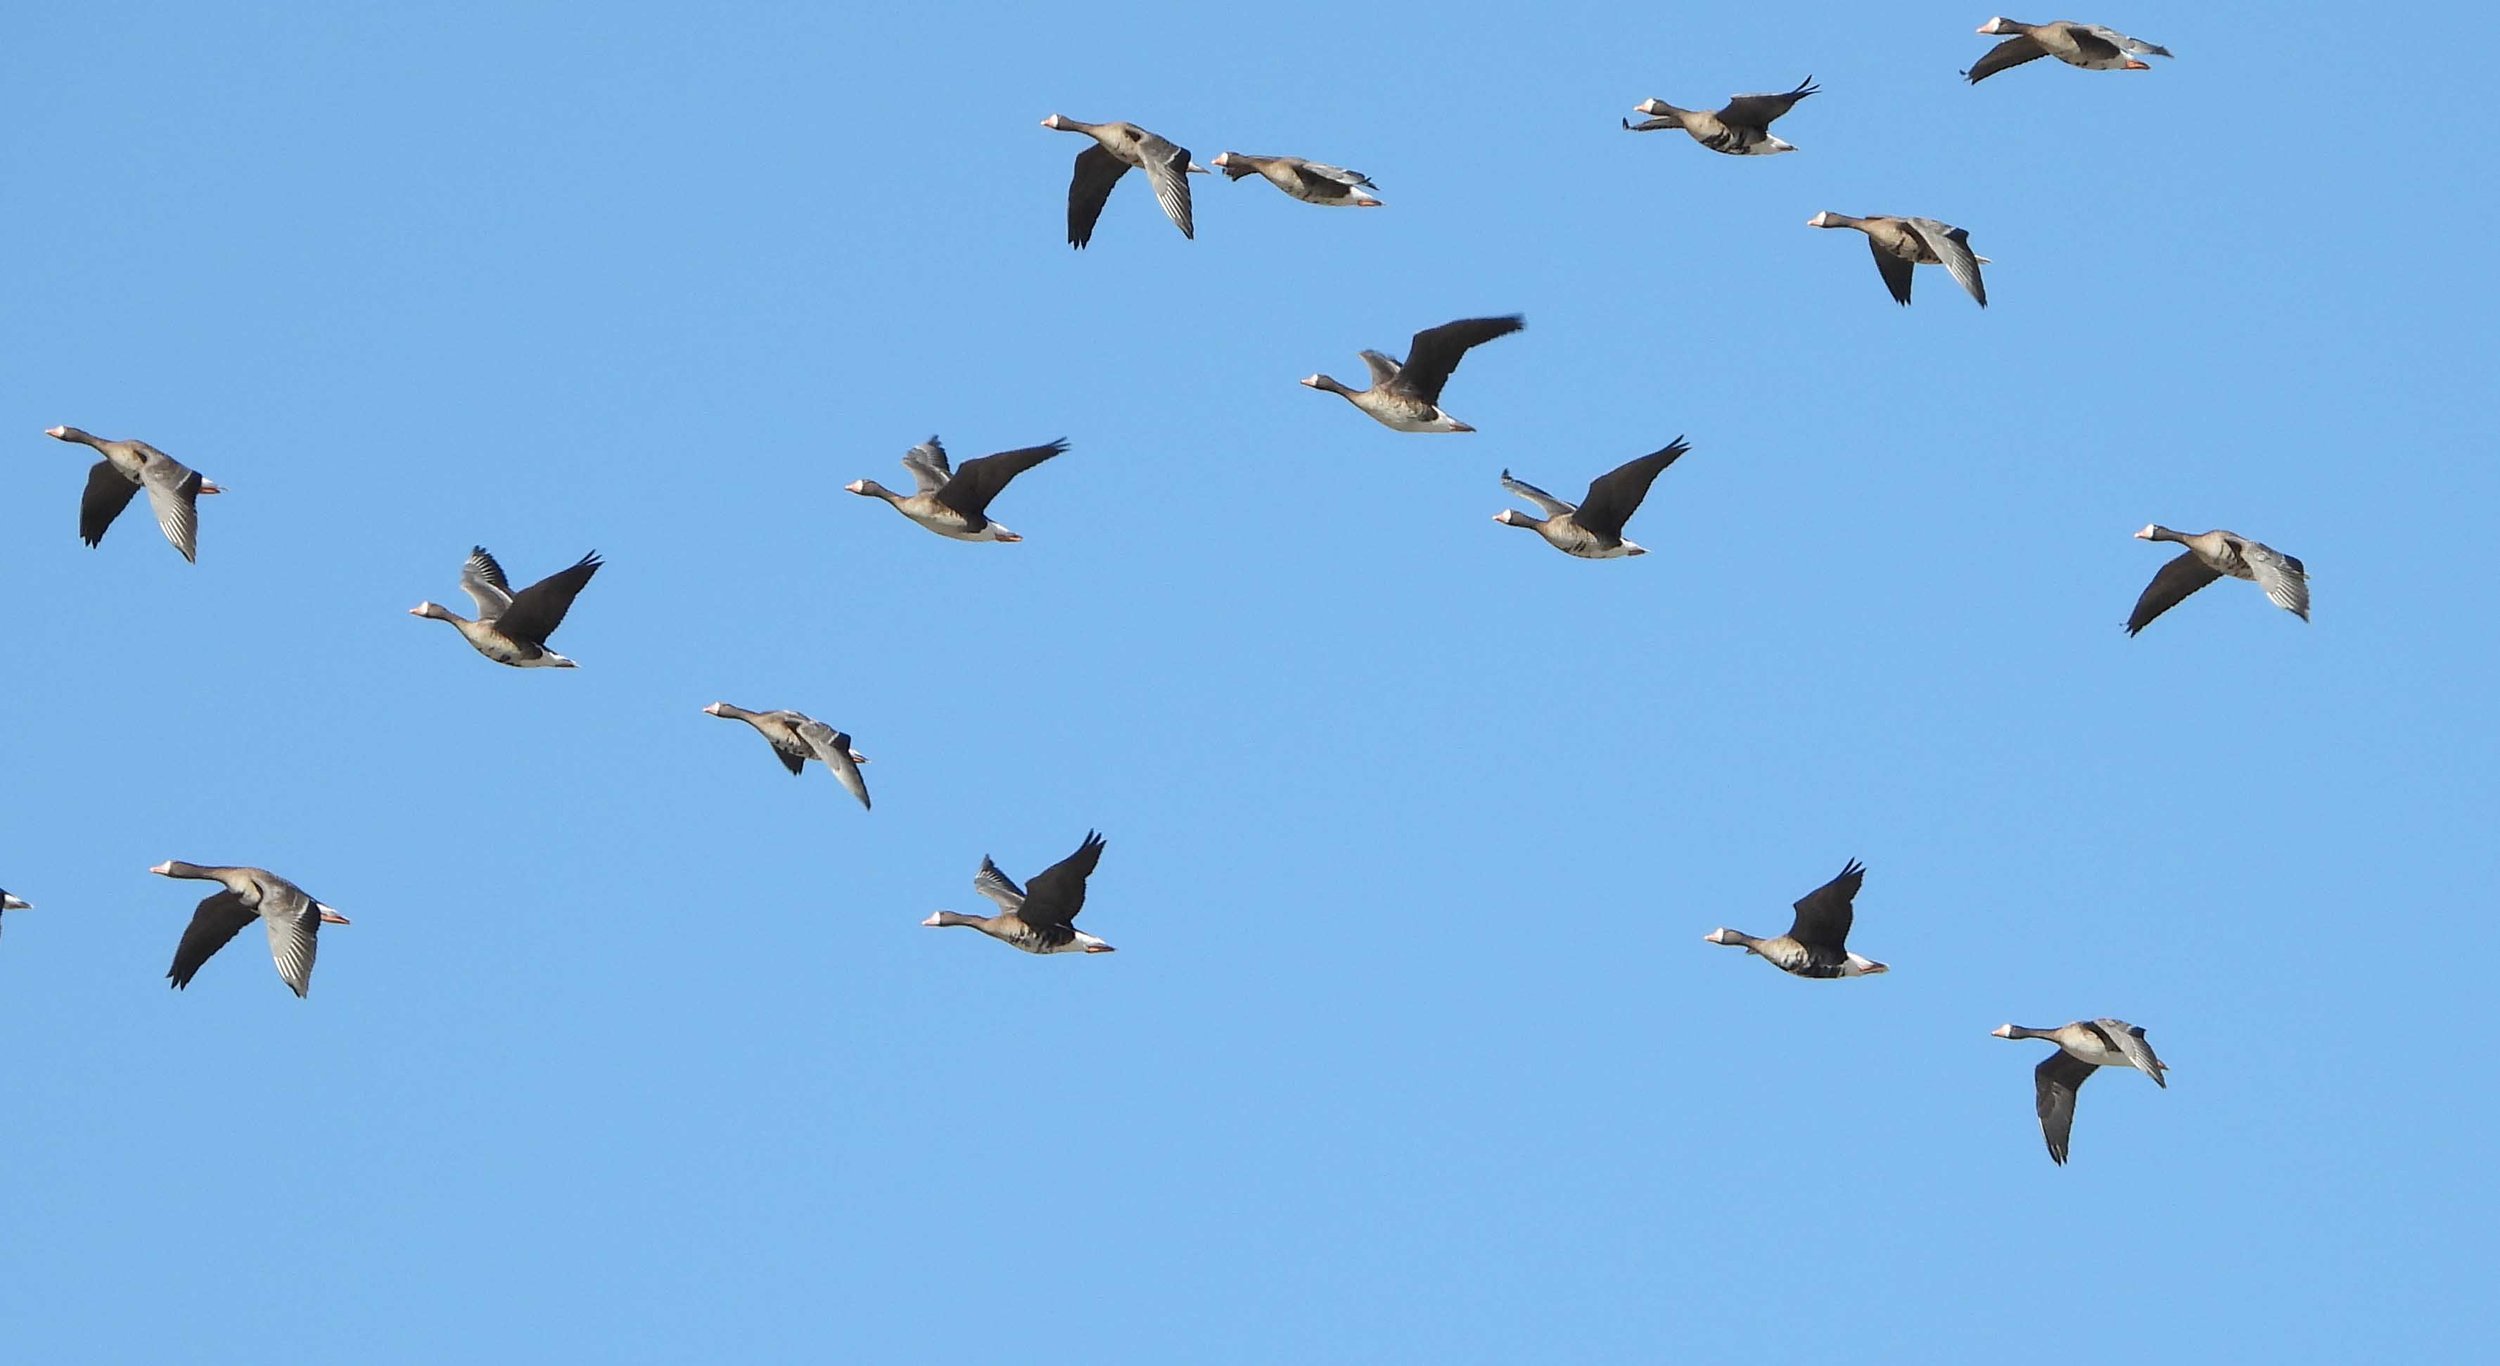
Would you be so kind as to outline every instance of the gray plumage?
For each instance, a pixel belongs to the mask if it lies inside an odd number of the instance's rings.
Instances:
[[[2189,535],[2153,523],[2135,534],[2137,539],[2175,542],[2187,548],[2159,571],[2140,596],[2125,627],[2131,638],[2156,618],[2207,585],[2225,576],[2256,582],[2273,603],[2307,621],[2310,616],[2310,596],[2303,562],[2239,534],[2219,529]]]

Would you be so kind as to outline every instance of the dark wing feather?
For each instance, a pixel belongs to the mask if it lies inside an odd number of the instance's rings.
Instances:
[[[1819,91],[1810,76],[1792,91],[1773,94],[1752,94],[1735,96],[1715,115],[1723,124],[1748,126],[1765,130],[1771,122],[1788,112],[1798,101]]]
[[[1667,447],[1631,461],[1593,481],[1586,498],[1572,517],[1580,527],[1594,534],[1619,539],[1625,523],[1642,502],[1656,477],[1690,448],[1680,436]]]
[[[2183,553],[2164,566],[2143,592],[2133,610],[2126,627],[2128,634],[2134,636],[2153,620],[2197,591],[2222,576],[2191,550]]]
[[[1038,929],[1069,926],[1085,904],[1086,880],[1098,863],[1105,841],[1099,834],[1091,831],[1076,852],[1035,876],[1028,884],[1025,901],[1018,913],[1026,923]]]
[[[1097,143],[1085,148],[1076,156],[1068,200],[1068,240],[1073,248],[1084,248],[1089,242],[1102,209],[1115,184],[1131,168]]]
[[[513,640],[540,646],[561,623],[579,592],[603,564],[595,550],[574,564],[520,591],[496,623],[496,629]]]
[[[167,976],[175,989],[185,988],[205,962],[257,917],[240,895],[230,890],[222,890],[200,902],[181,939]]]
[[[2036,1107],[2049,1153],[2056,1164],[2066,1163],[2077,1096],[2080,1087],[2097,1069],[2096,1065],[2076,1058],[2061,1049],[2042,1061],[2035,1070]]]
[[[2001,43],[1989,51],[1964,74],[1970,83],[1975,84],[1991,75],[2047,55],[2045,49],[2027,35],[2017,35]]]
[[[1442,389],[1469,348],[1524,329],[1523,315],[1507,316],[1459,320],[1414,334],[1407,356],[1393,385],[1400,391],[1437,404]]]
[[[1880,274],[1888,290],[1897,303],[1906,306],[1910,303],[1915,263],[1889,252],[1870,235],[1869,242]]]
[[[937,501],[975,521],[981,520],[989,503],[1016,476],[1068,449],[1067,440],[1061,439],[1045,445],[1002,452],[965,461],[934,495]]]
[[[100,460],[91,467],[88,482],[81,501],[79,535],[88,546],[97,546],[109,525],[121,514],[139,490],[139,484],[123,475],[110,460]]]
[[[1794,904],[1795,917],[1789,936],[1811,948],[1824,948],[1836,952],[1845,952],[1845,942],[1853,924],[1853,900],[1862,885],[1865,868],[1853,858],[1839,875]]]

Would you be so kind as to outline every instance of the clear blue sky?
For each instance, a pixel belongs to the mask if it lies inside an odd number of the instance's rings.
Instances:
[[[1104,4],[831,17],[824,7],[47,5],[11,17],[2,116],[8,696],[0,721],[0,883],[34,901],[0,941],[0,1322],[19,1361],[827,1361],[2212,1360],[2454,1356],[2487,1344],[2493,829],[2489,221],[2486,15],[2439,5],[2371,34],[2245,6],[2083,12],[2180,54],[2125,77],[2036,64],[1966,88],[1986,5],[1228,7]],[[1341,213],[1202,178],[1189,243],[1131,177],[1080,254],[1061,235],[1073,137],[1036,126],[1049,113],[1140,122],[1195,151],[1293,152],[1371,172],[1389,208]],[[177,995],[161,976],[200,888],[146,875],[163,858],[269,865],[346,911],[299,1003],[247,936]],[[1399,436],[1293,381],[1457,316],[1518,310],[1530,329],[1474,354],[1447,393],[1478,436]],[[406,607],[447,599],[472,542],[531,580],[596,547],[610,560],[555,640],[579,672],[502,670]],[[958,456],[1069,437],[995,505],[1023,545],[952,544],[841,490],[936,431]],[[85,454],[39,435],[56,422],[153,442],[222,482],[188,568],[136,511],[91,552],[73,538]],[[1110,839],[1083,921],[1122,952],[1039,960],[921,917],[965,908],[982,854],[1029,878],[1096,826]],[[1694,443],[1629,527],[1649,557],[1585,564],[1494,524],[1502,467],[1561,492],[1682,432]],[[2226,581],[2127,640],[2125,613],[2167,552],[2127,538],[2147,521],[2250,533],[2311,566],[2313,627]],[[2175,1075],[2094,1082],[2062,1171],[2041,1151],[2026,1046],[1985,1031],[2106,1013],[2145,1024]],[[1721,923],[1765,933],[1852,855],[1869,865],[1854,945],[1895,968],[1874,981],[1801,983],[1700,938]],[[1861,239],[1803,226],[1818,209],[1942,217],[1993,259],[1984,314],[1928,269],[1907,312],[1887,301]],[[1645,96],[1702,106],[1813,74],[1825,88],[1779,125],[1800,154],[1742,161],[1616,125]],[[872,754],[873,814],[701,706],[803,708]]]

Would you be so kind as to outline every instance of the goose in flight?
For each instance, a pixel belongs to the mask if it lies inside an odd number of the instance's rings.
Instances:
[[[1640,555],[1647,549],[1623,538],[1624,524],[1642,502],[1656,477],[1690,448],[1680,436],[1667,447],[1624,464],[1591,482],[1584,502],[1575,506],[1514,478],[1504,469],[1500,480],[1504,489],[1536,505],[1545,515],[1543,519],[1508,509],[1494,515],[1496,523],[1535,530],[1553,547],[1578,558],[1601,559]]]
[[[1018,475],[1069,449],[1065,438],[1040,446],[1012,450],[967,460],[959,469],[952,466],[938,438],[933,435],[927,442],[912,448],[900,461],[915,477],[916,491],[909,495],[899,494],[870,479],[855,480],[844,487],[857,495],[880,497],[917,524],[941,536],[964,541],[1020,542],[1024,537],[987,518],[986,507]]]
[[[409,610],[412,615],[450,622],[479,653],[498,663],[518,667],[577,667],[576,662],[546,647],[546,639],[562,622],[575,598],[604,562],[593,551],[571,566],[513,593],[498,562],[484,547],[474,547],[461,573],[461,587],[474,601],[479,618],[470,621],[429,600]]]
[[[1024,951],[1037,954],[1072,952],[1112,953],[1113,947],[1095,936],[1075,928],[1072,922],[1084,905],[1087,880],[1099,861],[1105,840],[1091,831],[1076,851],[1032,879],[1028,889],[1017,887],[986,855],[973,883],[978,892],[1000,907],[1000,913],[986,917],[939,910],[921,923],[931,927],[970,926]]]
[[[80,507],[80,538],[91,547],[98,546],[107,529],[140,490],[145,489],[162,533],[187,561],[196,563],[197,497],[224,492],[218,485],[142,440],[104,440],[75,427],[55,426],[45,434],[59,440],[87,445],[104,457],[91,467]]]
[[[1810,76],[1790,92],[1733,96],[1727,105],[1715,112],[1683,109],[1652,97],[1634,108],[1650,118],[1638,126],[1621,119],[1624,129],[1639,132],[1680,129],[1709,150],[1732,155],[1770,155],[1798,150],[1791,144],[1769,133],[1769,125],[1803,99],[1819,92]]]
[[[347,918],[309,896],[298,885],[263,868],[197,865],[169,860],[148,870],[158,876],[219,882],[224,889],[200,902],[182,937],[167,976],[175,989],[185,989],[205,962],[256,919],[263,922],[279,975],[300,999],[307,995],[316,952],[318,929],[323,924],[349,924]]]
[[[764,737],[775,755],[792,775],[800,775],[809,759],[824,763],[865,809],[872,805],[858,765],[868,762],[868,757],[851,749],[852,737],[794,710],[754,712],[723,701],[704,707],[705,714],[747,722]]]
[[[2056,1043],[2059,1047],[2035,1068],[2036,1107],[2050,1156],[2059,1166],[2066,1163],[2077,1095],[2081,1086],[2099,1067],[2135,1067],[2166,1089],[2165,1068],[2145,1038],[2145,1030],[2121,1020],[2106,1018],[2075,1022],[2049,1030],[2004,1024],[1992,1032],[1993,1036],[2011,1040],[2040,1039]]]
[[[1255,173],[1295,199],[1324,206],[1383,207],[1371,179],[1362,173],[1290,156],[1257,156],[1227,151],[1216,156],[1210,164],[1235,181]]]
[[[1844,978],[1888,972],[1888,966],[1847,950],[1845,942],[1853,924],[1853,900],[1863,883],[1864,865],[1852,859],[1838,876],[1794,903],[1795,916],[1789,933],[1765,940],[1728,928],[1716,929],[1704,938],[1712,944],[1743,947],[1784,971],[1806,978]]]
[[[2257,582],[2272,603],[2309,621],[2310,598],[2303,562],[2235,533],[2219,529],[2191,535],[2153,524],[2135,533],[2137,539],[2175,542],[2188,548],[2157,572],[2140,597],[2125,627],[2131,638],[2159,616],[2205,586],[2225,576]]]
[[[1083,249],[1090,241],[1097,220],[1114,186],[1132,167],[1144,170],[1164,212],[1186,237],[1194,239],[1191,198],[1187,174],[1207,172],[1191,160],[1189,151],[1130,122],[1091,124],[1052,114],[1041,121],[1045,128],[1086,134],[1097,142],[1077,155],[1068,197],[1068,241],[1073,248]]]
[[[1809,220],[1808,226],[1822,228],[1853,228],[1865,232],[1884,283],[1896,302],[1906,307],[1910,303],[1915,264],[1942,264],[1983,309],[1987,304],[1986,291],[1979,267],[1990,262],[1970,249],[1967,231],[1930,218],[1878,216],[1862,218],[1826,211]]]
[[[2090,70],[2149,70],[2149,64],[2134,59],[2137,54],[2172,58],[2168,49],[2139,40],[2103,26],[2061,21],[2035,25],[1995,16],[1976,30],[1980,35],[2010,35],[1963,73],[1973,85],[1993,74],[2047,56],[2055,56],[2067,64]]]
[[[1315,374],[1300,381],[1303,385],[1340,395],[1380,423],[1395,430],[1414,433],[1471,432],[1476,429],[1445,414],[1438,402],[1442,389],[1468,350],[1485,342],[1523,330],[1524,318],[1519,315],[1458,320],[1416,333],[1403,363],[1370,349],[1359,353],[1370,370],[1371,388],[1354,391],[1326,374]]]

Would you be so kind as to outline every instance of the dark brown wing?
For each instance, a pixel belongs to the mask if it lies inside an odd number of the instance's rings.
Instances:
[[[2222,576],[2191,550],[2181,554],[2162,568],[2140,596],[2126,626],[2128,635],[2134,636],[2153,620],[2197,591]]]
[[[175,989],[185,988],[205,962],[258,917],[238,893],[222,890],[200,902],[180,941],[167,976]]]
[[[936,500],[977,523],[983,520],[986,507],[1015,476],[1069,449],[1066,439],[1061,439],[1045,445],[993,454],[965,461],[935,494]]]
[[[518,592],[495,624],[498,631],[514,640],[543,647],[546,638],[560,625],[577,595],[603,564],[595,550],[574,564]]]
[[[1971,84],[1975,84],[1993,74],[2047,55],[2045,49],[2027,35],[2017,35],[1995,46],[1967,71],[1963,73]]]
[[[1656,477],[1690,448],[1680,436],[1667,447],[1631,461],[1591,482],[1586,499],[1572,516],[1579,527],[1597,535],[1619,539],[1624,526],[1645,497]]]
[[[1083,907],[1086,893],[1086,881],[1098,863],[1105,841],[1097,832],[1090,832],[1077,851],[1034,877],[1027,886],[1024,902],[1017,913],[1025,922],[1039,930],[1069,926]]]
[[[2076,1058],[2061,1049],[2042,1061],[2035,1070],[2036,1107],[2049,1153],[2056,1164],[2063,1165],[2067,1160],[2078,1089],[2097,1069],[2096,1065]]]
[[[1914,263],[1889,252],[1870,235],[1869,242],[1880,274],[1888,290],[1897,303],[1906,306],[1910,303],[1914,270]]]
[[[1788,112],[1799,100],[1819,92],[1810,76],[1792,91],[1773,94],[1752,94],[1735,96],[1715,116],[1724,124],[1749,126],[1756,129],[1766,129],[1771,122]]]
[[[1399,391],[1437,404],[1442,389],[1469,348],[1524,329],[1524,318],[1520,315],[1459,320],[1414,334],[1407,356],[1392,386]]]
[[[121,514],[139,490],[139,484],[123,475],[109,460],[101,460],[92,466],[80,506],[80,537],[88,546],[97,546],[109,525]]]
[[[1822,948],[1838,953],[1845,952],[1845,943],[1853,924],[1853,899],[1862,886],[1865,870],[1861,863],[1853,858],[1836,877],[1793,904],[1795,916],[1789,936],[1810,948]]]
[[[1072,247],[1082,249],[1088,244],[1099,216],[1115,184],[1131,168],[1097,143],[1085,148],[1076,156],[1068,200],[1068,239]]]

